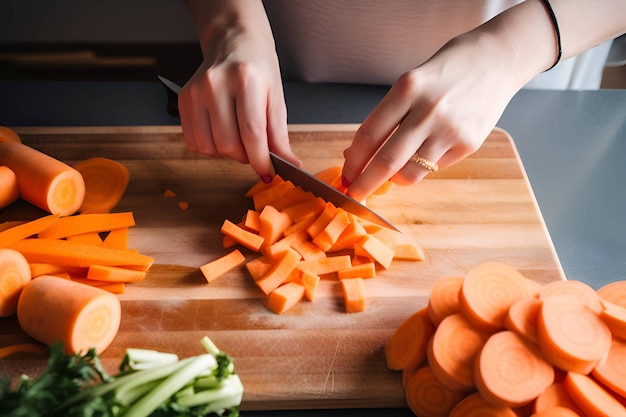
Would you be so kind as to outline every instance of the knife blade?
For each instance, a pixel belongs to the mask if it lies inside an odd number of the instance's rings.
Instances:
[[[282,158],[270,151],[270,157],[276,172],[282,179],[291,181],[295,185],[297,185],[317,196],[349,212],[375,224],[401,232],[394,225],[378,214],[364,205],[343,193],[334,187],[320,180],[313,175]],[[181,87],[167,78],[159,75],[158,78],[164,86],[168,92],[170,103],[168,103],[168,111],[173,107],[171,101],[179,94]]]

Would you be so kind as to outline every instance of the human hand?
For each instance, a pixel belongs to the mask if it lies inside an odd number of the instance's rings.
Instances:
[[[261,16],[248,25],[223,24],[213,32],[210,42],[203,46],[203,62],[181,90],[178,101],[181,124],[187,146],[190,150],[214,157],[223,157],[250,164],[263,181],[270,182],[274,174],[274,169],[269,156],[269,150],[298,165],[302,163],[293,153],[290,146],[287,128],[287,115],[278,60],[275,52],[273,38],[265,17]]]

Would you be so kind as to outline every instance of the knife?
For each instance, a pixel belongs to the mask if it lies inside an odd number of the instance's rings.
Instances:
[[[366,220],[390,229],[401,232],[391,223],[378,214],[357,201],[324,182],[307,172],[270,151],[270,156],[276,172],[282,179],[288,180],[319,197],[345,210]],[[168,79],[159,75],[158,78],[168,92],[168,113],[174,116],[178,116],[177,98],[181,88],[180,86]]]

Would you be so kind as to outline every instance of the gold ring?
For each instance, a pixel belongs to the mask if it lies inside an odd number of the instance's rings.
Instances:
[[[438,171],[438,164],[431,161],[423,157],[419,156],[417,152],[411,156],[410,161],[426,169],[431,172],[435,172]]]

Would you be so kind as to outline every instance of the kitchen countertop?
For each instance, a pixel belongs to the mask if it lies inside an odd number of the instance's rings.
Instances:
[[[611,281],[626,278],[626,165],[622,162],[626,153],[626,90],[574,91],[550,91],[524,90],[514,97],[497,124],[512,135],[563,269],[567,278],[581,280],[597,288]],[[0,81],[0,125],[15,126],[176,125],[179,121],[165,113],[166,94],[159,82],[85,82],[7,81]],[[359,123],[387,91],[386,87],[368,86],[286,84],[285,89],[289,112],[289,122],[293,124],[334,123]],[[315,415],[316,411],[278,412],[244,412],[247,416],[264,415],[306,416]],[[384,415],[413,415],[407,409],[385,410]],[[378,415],[381,410],[358,410],[355,415]],[[346,410],[324,410],[327,415],[347,415]]]

